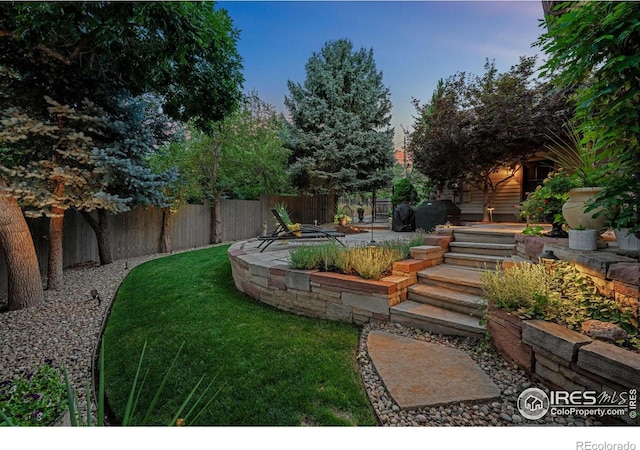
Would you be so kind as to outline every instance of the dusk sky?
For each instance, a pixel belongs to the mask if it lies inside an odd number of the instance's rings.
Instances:
[[[386,1],[324,2],[220,1],[216,8],[226,8],[240,34],[238,50],[243,59],[246,92],[254,90],[265,100],[287,115],[283,99],[288,95],[287,80],[303,83],[306,77],[305,65],[314,52],[319,52],[326,42],[343,38],[351,39],[355,49],[372,47],[378,71],[383,71],[383,83],[390,89],[392,105],[392,124],[396,130],[395,147],[402,147],[402,126],[410,130],[416,113],[411,101],[414,97],[423,102],[429,100],[438,81],[462,71],[479,75],[483,74],[486,60],[494,60],[499,71],[504,72],[518,62],[520,56],[538,55],[540,64],[543,56],[539,48],[531,46],[544,30],[538,25],[543,17],[542,1],[499,1],[495,2],[473,1]]]

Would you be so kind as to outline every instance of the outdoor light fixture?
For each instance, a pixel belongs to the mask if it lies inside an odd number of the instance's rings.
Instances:
[[[97,290],[96,289],[92,289],[90,292],[91,298],[97,300],[99,306],[101,303],[101,299],[99,294]]]
[[[550,250],[546,250],[538,256],[540,257],[538,258],[545,260],[549,260],[556,261],[560,259]]]
[[[373,232],[374,220],[375,216],[373,212],[372,211],[371,228],[371,240],[369,243],[370,246],[374,246],[376,245],[376,241],[374,239]]]

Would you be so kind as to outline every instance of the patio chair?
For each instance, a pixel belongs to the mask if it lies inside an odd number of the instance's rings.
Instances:
[[[338,238],[346,235],[333,230],[327,230],[313,225],[305,224],[287,224],[281,217],[276,209],[270,209],[278,223],[276,229],[269,234],[264,236],[260,236],[256,239],[262,241],[258,247],[262,252],[270,245],[274,242],[280,240],[311,239],[326,239],[345,245]]]

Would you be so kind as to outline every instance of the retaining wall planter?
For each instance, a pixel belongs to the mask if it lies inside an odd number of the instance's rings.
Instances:
[[[355,276],[312,270],[294,270],[278,259],[269,260],[266,256],[260,257],[244,251],[245,241],[234,244],[229,249],[228,253],[231,263],[234,282],[237,289],[260,301],[279,309],[311,317],[357,324],[361,325],[372,320],[390,321],[389,308],[407,299],[409,286],[417,282],[417,272],[424,269],[441,263],[444,250],[441,245],[417,247],[411,251],[415,254],[415,258],[394,263],[393,274],[380,280],[368,280]]]

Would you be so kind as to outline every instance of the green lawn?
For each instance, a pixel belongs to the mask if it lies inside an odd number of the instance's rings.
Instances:
[[[179,347],[186,343],[150,422],[161,425],[168,422],[201,375],[217,376],[214,386],[223,388],[194,425],[376,425],[376,422],[361,382],[355,357],[359,330],[353,326],[302,317],[279,311],[257,302],[236,290],[232,281],[226,246],[219,246],[150,261],[133,269],[121,286],[104,334],[106,396],[117,417],[122,417],[143,345],[148,342],[143,367],[151,369],[137,411],[145,411]]]

